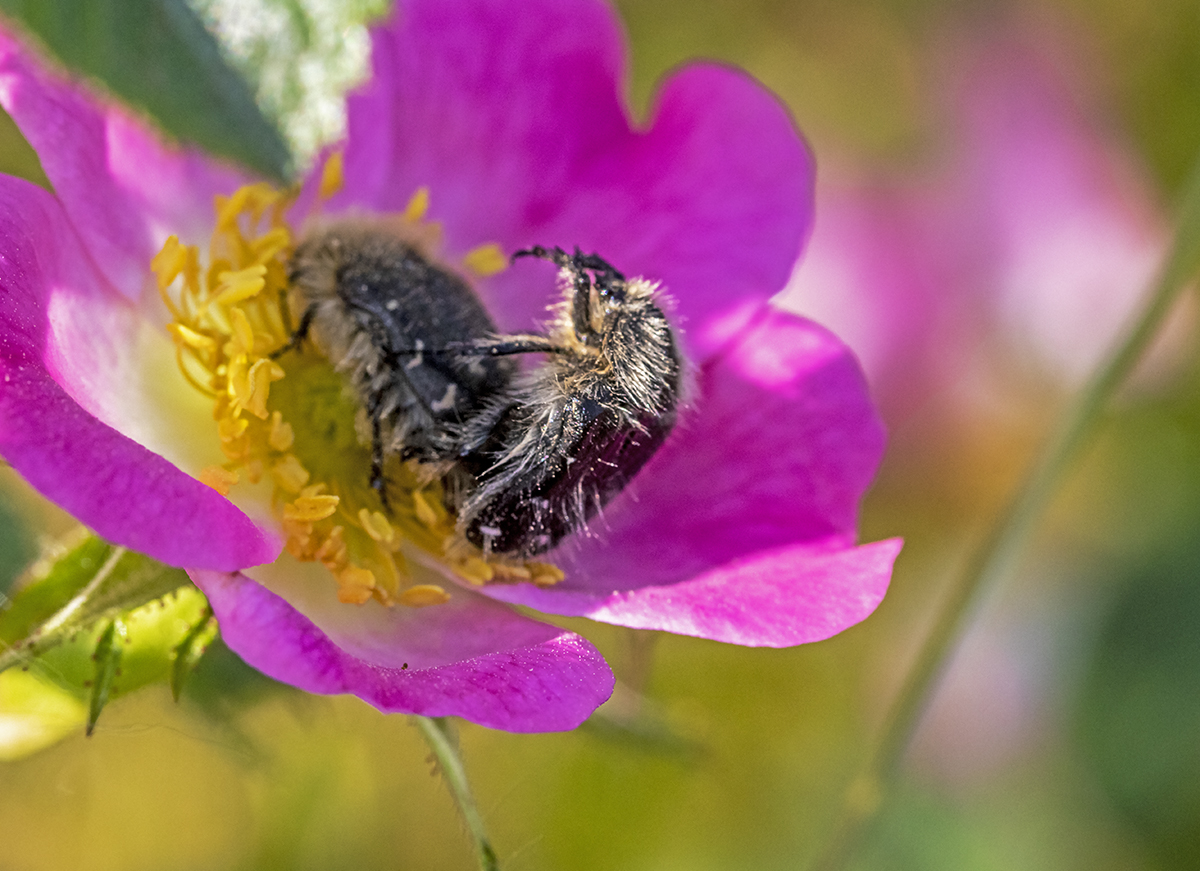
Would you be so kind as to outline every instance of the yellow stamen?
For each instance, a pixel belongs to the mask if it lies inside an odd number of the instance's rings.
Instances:
[[[311,476],[294,454],[288,454],[272,467],[272,477],[280,488],[291,494],[299,494],[309,482]]]
[[[441,586],[421,584],[412,586],[400,593],[397,599],[401,604],[411,607],[424,607],[443,604],[451,598]]]
[[[411,495],[412,500],[416,517],[421,523],[430,528],[435,528],[438,523],[438,515],[426,499],[423,492],[419,490],[414,490]]]
[[[197,477],[202,483],[217,491],[223,496],[227,496],[232,486],[238,483],[239,477],[237,473],[226,469],[220,466],[208,466],[200,471]]]
[[[242,482],[256,484],[266,476],[271,502],[284,534],[286,551],[298,560],[320,562],[336,581],[338,598],[344,602],[424,607],[449,601],[446,590],[434,584],[418,584],[408,561],[420,549],[474,585],[496,580],[526,580],[545,585],[561,579],[561,571],[541,563],[507,564],[470,547],[455,534],[455,518],[444,505],[441,483],[426,469],[393,455],[386,457],[387,508],[370,483],[371,449],[355,416],[363,413],[340,373],[307,343],[273,360],[274,352],[289,345],[296,313],[285,310],[294,240],[286,217],[296,198],[259,183],[215,199],[218,221],[202,265],[199,248],[169,237],[151,265],[172,322],[168,325],[181,374],[199,391],[212,399],[216,434],[227,463],[204,468],[197,478],[225,495]],[[427,219],[430,192],[423,187],[414,193],[401,218],[423,246],[436,251],[441,228]],[[507,265],[498,246],[486,244],[471,251],[463,262],[478,275],[492,274]],[[323,169],[321,198],[333,196],[343,177],[340,155],[332,155]]]
[[[182,324],[176,323],[167,324],[167,329],[177,341],[188,347],[204,351],[211,351],[216,349],[216,341],[210,337],[199,333]]]
[[[319,188],[319,196],[321,200],[328,200],[342,189],[344,182],[344,157],[342,151],[336,151],[329,156],[324,165]]]
[[[540,587],[546,587],[555,585],[564,579],[565,575],[562,570],[553,564],[541,562],[531,562],[526,564],[531,572],[531,579],[534,584]]]
[[[476,247],[467,253],[463,258],[464,265],[476,274],[483,277],[493,275],[503,271],[508,267],[508,261],[497,243],[488,243]]]
[[[530,580],[532,577],[532,571],[524,565],[501,563],[494,564],[495,577],[499,580],[509,581]]]
[[[245,312],[240,308],[232,308],[230,315],[230,319],[234,337],[237,343],[237,349],[232,353],[250,354],[254,347],[254,336],[253,329]]]
[[[274,411],[271,417],[270,428],[267,438],[269,447],[278,452],[286,452],[291,448],[294,442],[294,431],[291,424],[282,421],[282,414],[278,411]]]
[[[396,532],[384,514],[378,511],[372,512],[363,507],[358,513],[358,518],[361,526],[372,539],[385,545],[393,543],[396,539]]]
[[[266,266],[257,264],[241,270],[225,272],[219,276],[220,287],[214,302],[220,305],[227,306],[249,299],[257,295],[265,286]]]
[[[322,520],[331,516],[335,513],[340,499],[337,495],[325,495],[305,496],[301,495],[292,502],[284,506],[283,515],[285,519],[310,523]]]
[[[363,604],[371,598],[376,586],[375,574],[367,569],[350,566],[335,575],[338,583],[338,598],[341,602],[351,604]]]
[[[151,269],[156,275],[159,289],[163,290],[172,284],[185,267],[187,259],[186,248],[179,241],[176,235],[171,235],[160,251],[151,259]]]
[[[422,185],[412,196],[408,202],[403,213],[404,220],[410,223],[416,223],[424,219],[430,204],[430,190]]]
[[[345,527],[339,525],[334,527],[315,551],[313,557],[331,571],[336,573],[348,565],[348,551],[344,538]]]
[[[250,387],[250,394],[248,399],[245,403],[245,408],[257,417],[265,420],[268,416],[266,405],[271,382],[281,380],[285,374],[281,367],[272,360],[264,358],[255,362],[248,374],[248,379]]]
[[[495,573],[492,565],[480,557],[473,556],[462,560],[453,566],[456,573],[474,586],[481,586],[494,578]]]

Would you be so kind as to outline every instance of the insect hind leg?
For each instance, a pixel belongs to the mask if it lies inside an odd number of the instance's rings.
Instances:
[[[286,343],[268,355],[271,360],[277,359],[286,353],[299,347],[302,342],[308,337],[317,312],[315,306],[310,305],[301,317],[300,322],[290,336]]]

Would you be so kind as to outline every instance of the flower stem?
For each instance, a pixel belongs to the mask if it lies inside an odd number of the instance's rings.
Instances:
[[[458,752],[457,743],[446,718],[432,718],[416,715],[413,718],[436,759],[443,777],[462,815],[476,848],[477,857],[481,871],[499,871],[499,863],[489,840],[469,786],[464,765]]]
[[[1007,575],[1022,552],[1030,533],[1095,428],[1105,406],[1139,361],[1179,297],[1200,268],[1200,164],[1198,160],[1184,191],[1176,233],[1144,309],[1123,340],[1097,369],[1058,423],[1010,504],[968,560],[920,650],[861,772],[848,787],[841,818],[825,851],[811,867],[816,871],[831,871],[844,867],[860,838],[881,809],[914,732],[955,647],[965,631],[981,593]]]

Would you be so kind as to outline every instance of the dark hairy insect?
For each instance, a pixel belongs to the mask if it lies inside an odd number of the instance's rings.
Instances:
[[[655,286],[642,278],[629,279],[599,256],[535,247],[513,256],[545,259],[559,266],[564,297],[551,306],[546,333],[501,335],[472,288],[382,225],[344,223],[313,236],[299,246],[291,263],[293,309],[301,314],[289,348],[310,337],[347,378],[366,411],[373,451],[371,482],[386,503],[385,458],[392,455],[429,464],[443,480],[448,507],[456,513],[458,534],[487,553],[525,558],[544,552],[584,525],[623,488],[666,439],[676,420],[684,364]],[[531,353],[546,355],[539,364],[521,372],[511,357]]]

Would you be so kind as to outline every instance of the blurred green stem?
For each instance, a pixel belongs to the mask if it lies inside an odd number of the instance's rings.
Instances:
[[[1095,428],[1107,403],[1140,360],[1179,297],[1200,268],[1200,164],[1198,160],[1184,191],[1176,233],[1144,311],[1120,344],[1100,366],[1064,414],[1013,499],[969,559],[953,586],[897,697],[863,769],[848,788],[841,817],[825,850],[811,868],[832,871],[845,866],[860,838],[884,804],[912,736],[953,651],[965,631],[981,593],[1004,576],[1012,569],[1037,521]]]
[[[477,858],[482,871],[499,871],[499,864],[488,838],[469,786],[465,769],[449,724],[446,718],[433,718],[413,715],[418,727],[436,759],[443,778],[457,804],[476,847]]]

